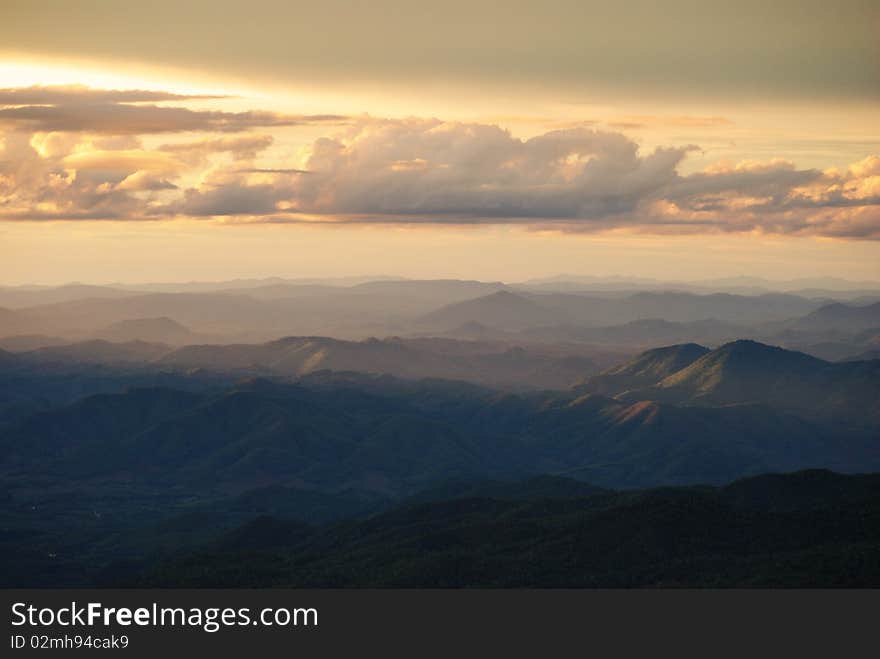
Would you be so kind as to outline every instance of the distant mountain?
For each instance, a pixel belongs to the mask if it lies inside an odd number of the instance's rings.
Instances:
[[[242,278],[230,280],[212,281],[164,282],[156,282],[128,284],[118,283],[110,285],[116,288],[133,291],[149,292],[193,293],[202,292],[235,291],[252,291],[256,289],[274,287],[318,287],[322,289],[333,287],[341,289],[372,281],[398,280],[403,278],[392,276],[374,275],[370,276],[299,278],[268,277],[262,278]]]
[[[187,346],[161,356],[155,363],[159,366],[243,371],[297,377],[320,370],[351,371],[388,374],[406,378],[421,378],[428,377],[463,380],[498,386],[521,388],[567,388],[599,369],[588,355],[576,351],[548,350],[537,347],[519,347],[502,343],[461,341],[439,338],[409,339],[372,339],[354,342],[320,337],[289,337],[264,344],[202,345]]]
[[[498,289],[499,285],[451,281],[447,282],[377,282],[353,287],[328,287],[275,285],[254,290],[237,290],[177,293],[141,293],[126,291],[122,297],[77,299],[28,307],[4,324],[10,327],[4,334],[40,333],[67,336],[88,334],[104,330],[109,325],[132,319],[169,317],[194,332],[230,336],[245,336],[249,340],[265,340],[293,334],[316,334],[363,337],[406,325],[410,320],[444,305]]]
[[[448,303],[464,300],[504,290],[508,287],[502,282],[486,282],[471,280],[439,279],[435,280],[387,280],[366,282],[355,285],[350,290],[355,293],[366,294],[417,295],[425,299],[435,302],[441,301]]]
[[[197,342],[199,337],[185,326],[170,318],[164,316],[156,318],[141,318],[118,321],[95,333],[95,338],[117,342],[141,341],[171,345],[181,345]]]
[[[445,336],[453,338],[469,340],[502,340],[506,339],[511,340],[517,338],[516,334],[504,330],[500,330],[474,321],[469,321],[465,323],[442,333]]]
[[[22,357],[34,362],[80,362],[96,364],[106,364],[129,363],[140,365],[150,362],[169,352],[170,347],[166,345],[141,341],[130,341],[121,343],[95,339],[70,344],[56,345],[39,348],[25,353],[21,353]]]
[[[22,334],[20,335],[15,335],[0,337],[0,348],[13,352],[23,352],[35,350],[40,348],[65,344],[69,342],[59,337],[55,337],[37,334]]]
[[[630,345],[639,346],[685,342],[707,342],[712,343],[725,342],[754,332],[747,327],[714,320],[705,320],[689,322],[676,322],[659,319],[641,319],[618,325],[603,327],[586,327],[575,325],[565,325],[549,327],[539,327],[523,330],[522,334],[535,340],[546,341],[574,341],[608,345],[625,346]]]
[[[117,297],[109,299],[93,298],[62,302],[31,307],[20,312],[32,327],[46,327],[59,334],[76,332],[85,333],[102,330],[109,325],[135,318],[149,318],[168,317],[200,331],[230,332],[247,330],[256,324],[274,329],[283,324],[284,315],[291,312],[285,307],[238,294],[208,293],[148,293],[138,294],[126,293],[126,297]]]
[[[25,308],[0,310],[0,335],[42,334],[76,340],[105,331],[107,327],[134,319],[170,318],[195,333],[217,335],[217,340],[262,341],[289,335],[330,335],[340,338],[363,338],[374,335],[443,334],[472,323],[505,331],[566,326],[574,328],[607,328],[596,335],[598,342],[611,343],[614,334],[607,329],[639,321],[643,324],[620,328],[623,343],[644,345],[691,341],[721,341],[743,336],[742,326],[779,323],[811,313],[828,301],[783,294],[739,295],[665,291],[623,292],[586,294],[513,290],[498,282],[447,280],[376,281],[347,286],[276,282],[254,287],[198,292],[148,292],[106,288],[98,295],[68,299],[72,296],[94,292],[76,287],[62,295],[49,295],[47,290],[21,292],[36,303]],[[694,324],[687,327],[663,326],[660,322]],[[110,338],[125,338],[127,330],[122,335],[110,334]],[[590,341],[587,337],[561,340]]]
[[[35,325],[25,315],[20,312],[10,309],[0,307],[0,336],[4,337],[23,334],[31,334]]]
[[[740,325],[765,323],[804,314],[820,306],[821,302],[787,294],[775,293],[752,296],[720,293],[699,295],[691,293],[663,292],[641,292],[617,301],[618,313],[629,311],[632,315],[623,321],[652,318],[681,322],[694,322],[708,319]]]
[[[596,291],[686,291],[698,293],[728,293],[746,295],[760,295],[773,292],[791,293],[805,297],[847,299],[860,295],[877,295],[880,291],[880,281],[851,281],[832,277],[795,279],[783,281],[744,276],[692,281],[659,280],[634,277],[606,277],[567,275],[534,279],[513,285],[517,289],[535,291],[581,292]]]
[[[507,329],[519,329],[548,324],[559,320],[559,311],[553,311],[542,305],[540,297],[533,298],[507,291],[500,291],[483,297],[449,305],[426,315],[419,319],[419,324],[439,328],[452,328],[472,323]]]
[[[92,298],[116,298],[131,295],[127,291],[111,287],[80,284],[69,284],[56,287],[0,287],[0,306],[15,308],[21,308],[45,304],[50,304]]]
[[[871,328],[880,327],[880,302],[860,306],[840,303],[828,304],[791,323],[792,327],[796,329],[817,331],[822,330],[840,330],[854,332]]]
[[[701,295],[683,292],[641,292],[618,297],[601,297],[586,294],[501,292],[441,308],[418,319],[417,326],[447,330],[471,322],[507,330],[521,330],[559,326],[590,328],[607,328],[636,321],[655,320],[682,323],[703,323],[706,331],[733,329],[731,325],[757,324],[784,320],[816,310],[823,302],[782,294],[769,294],[757,296],[741,296],[725,294]],[[635,330],[646,337],[650,328],[635,326]],[[597,334],[607,338],[607,332]]]
[[[863,357],[863,355],[870,355],[871,351],[869,345],[854,340],[821,341],[817,343],[799,343],[795,341],[788,341],[781,345],[785,348],[802,352],[827,361],[857,361],[861,359],[870,359],[870,357]]]

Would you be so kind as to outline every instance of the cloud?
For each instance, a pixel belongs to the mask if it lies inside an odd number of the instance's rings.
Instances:
[[[181,216],[234,218],[237,222],[315,222],[393,224],[515,224],[572,232],[625,230],[660,233],[753,232],[880,240],[880,159],[874,154],[843,169],[803,169],[786,160],[719,162],[687,175],[681,173],[683,161],[699,147],[686,144],[646,150],[622,133],[578,125],[522,140],[496,125],[421,119],[379,119],[363,117],[334,135],[316,138],[296,160],[262,168],[256,158],[273,143],[271,134],[214,135],[201,140],[165,144],[149,151],[132,135],[105,136],[85,143],[65,132],[8,133],[0,160],[0,218],[99,218],[168,219]]]
[[[147,171],[138,171],[124,178],[119,184],[115,186],[116,190],[129,192],[130,191],[148,191],[171,190],[177,189],[177,186],[167,180]]]
[[[97,150],[68,155],[61,160],[62,166],[66,169],[75,170],[83,172],[89,171],[110,172],[119,171],[123,172],[142,171],[149,171],[168,175],[179,172],[184,166],[182,162],[165,153],[152,151],[136,150],[113,150],[107,151]]]
[[[286,174],[293,175],[306,175],[314,173],[308,170],[292,168],[247,168],[236,170],[237,173],[248,174],[275,174],[282,175]]]
[[[524,141],[497,126],[410,119],[403,121],[364,121],[353,128],[348,135],[337,139],[321,138],[314,143],[304,168],[314,173],[295,183],[296,208],[307,213],[409,216],[423,216],[439,221],[468,219],[473,222],[522,219],[578,217],[586,220],[634,210],[640,200],[676,178],[676,167],[691,147],[659,149],[642,157],[636,144],[621,134],[581,128],[552,131]]]
[[[224,137],[161,145],[157,150],[166,154],[172,154],[177,158],[186,162],[189,166],[194,167],[204,164],[210,157],[216,154],[230,154],[235,161],[252,161],[261,152],[271,146],[274,140],[271,135],[252,135]]]
[[[91,88],[83,85],[57,85],[55,86],[34,86],[22,88],[8,88],[0,89],[0,106],[49,105],[62,105],[151,102],[226,98],[221,95],[184,95],[165,91],[143,90],[112,90]]]
[[[221,111],[195,110],[181,107],[167,107],[151,105],[106,104],[49,106],[22,106],[0,110],[0,124],[20,129],[34,131],[76,131],[111,134],[132,134],[167,133],[192,131],[231,132],[245,131],[255,128],[293,126],[313,123],[340,122],[345,117],[330,115],[288,115],[262,111],[227,112]]]
[[[322,138],[314,143],[304,167],[314,174],[290,183],[289,207],[304,214],[336,216],[350,222],[522,223],[578,232],[624,228],[655,232],[758,231],[781,234],[801,234],[880,239],[880,158],[871,155],[842,172],[802,169],[785,160],[721,162],[687,176],[678,173],[682,162],[696,145],[659,148],[643,154],[636,143],[622,134],[580,127],[549,132],[524,141],[495,126],[412,119],[403,121],[364,121],[350,128],[347,134],[334,139]]]
[[[114,135],[132,135],[194,131],[225,132],[239,132],[262,127],[279,127],[318,123],[338,123],[346,119],[340,115],[294,115],[263,111],[228,112],[216,110],[194,110],[186,107],[149,104],[140,101],[180,101],[215,97],[196,96],[134,90],[94,90],[83,87],[32,87],[0,90],[0,125],[9,129],[36,132],[83,132]]]
[[[183,199],[168,209],[177,214],[191,216],[211,216],[266,215],[277,211],[276,204],[286,196],[285,190],[271,184],[248,185],[236,180],[221,186],[199,190],[187,190]]]

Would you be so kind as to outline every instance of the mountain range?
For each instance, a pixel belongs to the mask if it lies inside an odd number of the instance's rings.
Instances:
[[[68,481],[133,479],[147,485],[195,483],[232,491],[268,484],[293,485],[328,491],[349,488],[396,496],[444,478],[474,475],[485,477],[553,473],[575,474],[596,485],[626,487],[703,482],[721,483],[746,474],[817,467],[849,471],[880,467],[880,415],[880,362],[829,363],[802,354],[741,340],[711,351],[691,345],[654,350],[565,392],[510,393],[442,380],[399,380],[389,376],[319,371],[291,383],[258,378],[204,392],[158,387],[91,396],[24,417],[0,432],[0,452],[6,475],[52,473]]]
[[[681,488],[627,492],[563,493],[564,485],[556,482],[554,491],[511,497],[494,489],[474,486],[465,497],[407,505],[361,521],[318,527],[262,516],[209,542],[183,556],[155,563],[127,581],[152,586],[311,587],[331,584],[336,587],[705,587],[878,586],[880,575],[880,478],[876,476],[844,476],[822,471],[744,479],[720,488]],[[535,489],[524,482],[522,491]]]
[[[721,487],[704,486],[614,491],[554,476],[522,481],[447,483],[390,507],[364,509],[349,520],[313,523],[266,513],[262,498],[240,501],[221,515],[214,509],[191,509],[155,522],[137,522],[112,531],[95,515],[78,530],[79,544],[69,536],[30,532],[15,539],[0,534],[0,583],[10,586],[293,587],[873,587],[880,585],[880,480],[877,475],[842,475],[822,470],[745,478]]]
[[[873,584],[875,477],[851,474],[880,470],[880,370],[877,301],[871,298],[660,290],[587,290],[554,282],[508,285],[499,282],[390,280],[340,282],[275,280],[96,291],[84,286],[0,290],[10,308],[0,310],[0,556],[15,572],[0,575],[2,585],[640,585]]]
[[[548,343],[586,343],[644,348],[679,342],[722,343],[738,338],[752,338],[802,349],[834,343],[824,355],[856,356],[870,348],[856,338],[859,333],[880,327],[877,296],[842,300],[833,295],[813,297],[783,293],[749,295],[668,290],[575,291],[563,292],[519,287],[501,283],[451,280],[381,280],[343,286],[318,283],[259,282],[230,288],[172,287],[173,291],[134,290],[79,285],[56,288],[0,289],[0,345],[40,347],[54,343],[98,339],[126,341],[136,340],[173,345],[208,343],[257,343],[293,335],[361,339],[373,336],[437,336]],[[41,344],[21,337],[48,337]]]

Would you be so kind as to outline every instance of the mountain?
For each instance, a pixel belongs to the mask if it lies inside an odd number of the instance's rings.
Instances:
[[[522,331],[522,335],[538,341],[572,341],[619,346],[641,346],[662,344],[666,345],[678,342],[697,342],[718,343],[745,336],[755,332],[747,327],[714,320],[704,320],[689,322],[676,322],[652,318],[631,321],[623,324],[604,327],[587,327],[576,325],[566,325],[530,328]]]
[[[118,362],[111,364],[83,362],[67,358],[44,361],[25,354],[14,354],[12,360],[3,360],[0,364],[0,426],[17,423],[36,413],[68,405],[86,397],[101,394],[119,393],[134,388],[162,387],[188,392],[201,391],[228,386],[235,380],[231,377],[202,370],[183,373],[143,368],[136,362]]]
[[[47,346],[21,354],[25,358],[33,362],[80,362],[98,364],[109,364],[128,363],[139,365],[152,361],[169,352],[170,347],[166,345],[135,340],[123,343],[119,343],[96,339],[68,344]]]
[[[506,289],[506,285],[502,282],[486,282],[471,280],[440,279],[436,280],[387,280],[371,281],[358,284],[352,287],[351,292],[359,294],[376,294],[398,296],[417,296],[434,304],[447,304],[470,299],[483,295],[495,293]]]
[[[63,286],[51,287],[0,287],[0,306],[15,308],[20,308],[92,298],[116,298],[131,295],[127,291],[111,287],[80,284],[68,284]]]
[[[856,575],[874,560],[864,551],[874,514],[863,505],[874,486],[815,474],[780,481],[770,477],[728,492],[711,488],[745,476],[820,468],[849,473],[880,469],[879,361],[837,364],[754,342],[737,341],[711,351],[691,343],[650,351],[605,373],[621,380],[604,395],[588,389],[507,391],[456,381],[310,369],[322,366],[398,364],[400,369],[446,368],[480,377],[579,370],[582,357],[552,346],[534,350],[501,344],[433,338],[351,342],[302,337],[252,346],[197,346],[168,351],[178,362],[109,361],[128,351],[155,350],[154,344],[84,344],[0,357],[0,564],[17,566],[13,574],[0,574],[0,581],[32,584],[123,583],[146,567],[153,583],[186,584],[199,577],[220,585],[242,577],[251,585],[361,584],[507,585],[705,583],[745,584],[763,574],[781,578],[792,565],[793,583],[807,583],[805,575]],[[184,556],[200,547],[212,556],[188,556],[201,577],[162,557]],[[662,487],[656,492],[613,492],[608,489]],[[306,367],[294,382],[279,376]],[[548,559],[528,572],[537,552]],[[269,370],[272,379],[248,377]]]
[[[131,319],[169,317],[195,332],[263,341],[293,334],[331,334],[341,337],[362,337],[380,332],[387,333],[440,306],[499,289],[495,284],[450,281],[446,282],[375,282],[361,286],[329,287],[274,285],[254,290],[240,289],[204,292],[168,293],[124,291],[124,296],[76,299],[38,305],[19,310],[15,326],[6,334],[39,333],[82,335],[104,330],[106,326]]]
[[[20,363],[20,358],[15,354],[6,350],[0,349],[0,367],[6,367],[12,365],[16,365]]]
[[[355,371],[366,373],[383,373],[405,378],[421,378],[428,377],[463,380],[497,386],[520,388],[567,388],[598,369],[587,350],[554,350],[538,347],[522,347],[505,343],[466,341],[439,338],[405,339],[395,338],[346,341],[321,337],[290,337],[264,344],[196,345],[183,347],[162,356],[156,362],[157,366],[180,368],[200,368],[231,371],[235,370],[297,377],[320,370]]]
[[[129,584],[169,587],[563,587],[783,587],[880,586],[880,476],[847,476],[815,471],[746,479],[721,488],[681,488],[627,492],[604,492],[562,499],[532,498],[520,500],[479,497],[429,502],[397,508],[365,520],[325,527],[308,527],[299,522],[260,518],[203,546],[200,550],[149,565],[139,576],[129,574]],[[781,492],[783,505],[766,495]]]
[[[646,318],[656,318],[680,322],[694,322],[709,319],[741,325],[764,323],[804,314],[820,306],[821,302],[787,294],[773,293],[751,296],[720,293],[712,294],[698,294],[668,291],[664,292],[639,292],[618,301],[617,313],[625,314],[629,308],[631,316],[623,318],[621,322]]]
[[[606,487],[725,482],[744,475],[822,466],[844,471],[880,467],[880,448],[876,440],[877,420],[867,408],[841,422],[785,412],[760,404],[716,407],[678,406],[645,400],[629,402],[592,394],[539,393],[516,395],[448,381],[400,381],[393,378],[355,376],[287,384],[258,379],[218,390],[178,391],[165,388],[133,389],[118,394],[91,396],[64,407],[37,412],[0,430],[1,477],[52,479],[77,487],[123,479],[137,489],[163,490],[176,484],[230,493],[274,484],[328,492],[350,489],[388,496],[403,496],[434,482],[455,479],[501,479],[551,473],[564,474]]]
[[[502,291],[494,294],[455,304],[439,309],[418,319],[417,326],[446,330],[471,322],[507,330],[519,330],[560,326],[572,326],[584,328],[600,328],[647,320],[657,320],[680,323],[705,323],[704,329],[711,330],[711,322],[717,323],[726,331],[731,324],[739,326],[786,320],[816,310],[823,302],[784,294],[768,294],[756,296],[721,294],[701,294],[669,291],[641,292],[619,296],[599,296],[592,294],[514,292]]]
[[[451,338],[482,341],[489,340],[512,340],[516,338],[516,334],[508,332],[504,330],[499,330],[474,321],[470,321],[451,329],[443,333],[443,335]]]
[[[197,342],[198,336],[186,327],[170,318],[164,316],[156,318],[141,318],[118,321],[95,333],[95,338],[116,342],[140,341],[173,345],[180,345]]]
[[[521,329],[532,326],[548,324],[553,320],[559,320],[559,314],[553,312],[540,304],[540,298],[534,298],[506,291],[500,291],[486,296],[446,306],[422,317],[418,322],[422,325],[446,329],[458,327],[470,323],[478,323],[482,325],[507,329]]]
[[[19,311],[32,325],[50,328],[57,333],[87,333],[101,330],[109,325],[134,318],[149,318],[168,317],[200,331],[213,331],[224,332],[245,331],[255,323],[276,328],[286,312],[285,308],[240,294],[206,293],[147,293],[135,294],[127,293],[126,297],[104,298],[90,298],[35,306]]]
[[[33,415],[0,436],[0,453],[5,470],[23,471],[69,482],[90,483],[95,479],[125,479],[136,488],[164,489],[187,484],[202,491],[217,489],[228,494],[268,485],[300,486],[310,483],[341,490],[356,485],[361,490],[394,491],[411,484],[435,481],[435,474],[478,474],[481,461],[455,427],[416,411],[408,397],[388,397],[355,390],[336,389],[326,392],[313,392],[303,388],[254,381],[214,394],[200,395],[168,389],[133,389],[120,394],[91,396],[69,406]]]
[[[850,332],[880,327],[880,302],[872,304],[862,305],[855,305],[836,303],[826,305],[793,322],[790,326],[796,329],[816,331],[838,330]]]
[[[0,307],[0,336],[6,337],[21,334],[28,334],[33,332],[34,325],[27,316],[20,312],[15,310]]]
[[[580,391],[614,395],[655,384],[688,366],[711,351],[707,348],[691,343],[653,349],[642,353],[630,361],[602,372],[578,387]]]
[[[23,334],[0,337],[0,348],[13,352],[25,352],[34,350],[45,347],[61,345],[69,342],[59,337],[54,337],[37,334]]]
[[[819,415],[851,415],[879,418],[877,403],[880,399],[880,364],[873,362],[830,363],[805,354],[747,340],[740,340],[725,345],[704,355],[689,365],[647,389],[627,393],[627,401],[649,398],[670,402],[704,405],[725,405],[747,403],[758,403]]]
[[[773,292],[791,293],[808,297],[819,297],[844,299],[863,294],[877,294],[880,290],[880,281],[851,281],[833,277],[805,278],[782,281],[745,276],[689,281],[661,280],[621,276],[601,277],[564,274],[555,276],[529,280],[515,285],[515,288],[527,290],[586,291],[602,291],[675,290],[702,293],[724,293],[758,295]]]
[[[605,328],[646,320],[696,324],[679,328],[649,324],[624,328],[627,343],[652,344],[700,340],[718,341],[743,336],[743,332],[732,327],[785,322],[812,312],[828,301],[783,294],[739,295],[667,291],[568,293],[511,289],[502,283],[455,280],[374,281],[345,286],[280,281],[227,289],[184,287],[187,292],[153,292],[104,287],[97,291],[76,286],[55,295],[56,289],[18,291],[29,298],[29,306],[0,311],[0,335],[41,334],[77,339],[90,336],[126,338],[128,329],[105,329],[109,326],[135,319],[170,318],[196,333],[218,335],[228,341],[264,341],[284,336],[321,334],[344,338],[431,332],[442,334],[472,322],[503,331],[550,327]],[[613,330],[600,335],[601,342],[613,342]],[[154,341],[161,336],[146,336]]]
[[[607,492],[607,489],[598,487],[585,482],[559,476],[543,475],[523,481],[451,481],[438,484],[421,491],[407,499],[407,503],[412,504],[437,501],[464,499],[486,498],[506,500],[553,499],[577,498]]]

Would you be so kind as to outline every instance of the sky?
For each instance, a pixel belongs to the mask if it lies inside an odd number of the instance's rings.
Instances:
[[[0,284],[380,275],[518,280],[561,273],[688,279],[749,275],[780,279],[822,275],[880,281],[880,5],[874,1],[671,2],[566,0],[434,3],[398,0],[299,2],[1,2],[0,7]]]

